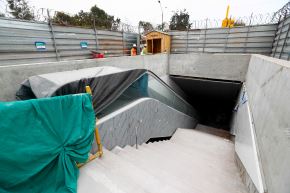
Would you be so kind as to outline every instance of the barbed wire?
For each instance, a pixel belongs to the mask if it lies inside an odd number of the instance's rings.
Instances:
[[[234,19],[235,23],[239,23],[239,25],[249,26],[252,25],[262,25],[267,24],[278,23],[282,18],[289,15],[290,11],[290,2],[288,2],[280,9],[276,13],[256,14],[252,14],[249,16],[235,17],[231,18]],[[191,29],[217,28],[221,27],[222,19],[216,19],[206,18],[208,19],[194,20],[190,21],[191,25]],[[51,18],[54,18],[59,11],[54,10],[45,8],[38,8],[32,7],[31,11],[33,12],[34,17],[33,21],[44,22],[48,23],[49,19],[48,13],[50,13]],[[111,28],[106,30],[122,31],[126,32],[143,33],[143,31],[140,27],[131,25],[123,22],[119,22],[117,26],[112,24]],[[4,17],[13,18],[13,16],[10,12],[8,4],[5,0],[0,0],[0,14],[4,14]],[[154,25],[154,30],[158,30],[158,25]],[[169,29],[169,25],[167,22],[165,29]],[[64,26],[66,21],[63,21]]]
[[[277,20],[272,20],[274,13],[267,13],[265,14],[251,14],[250,16],[234,17],[230,19],[234,19],[235,23],[239,24],[240,26],[261,25],[276,23],[279,21]],[[206,18],[208,19],[196,20],[192,20],[190,21],[191,25],[191,29],[196,29],[213,28],[217,28],[221,27],[223,19],[214,19]]]
[[[283,17],[285,17],[289,15],[290,13],[290,1],[283,6],[283,7],[273,14],[272,20],[275,21],[279,20],[277,21],[279,21],[283,19]]]

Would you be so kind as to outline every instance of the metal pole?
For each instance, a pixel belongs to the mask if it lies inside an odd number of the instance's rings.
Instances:
[[[163,9],[161,3],[161,2],[162,1],[158,0],[158,4],[159,3],[162,15],[162,21],[161,26],[162,32],[164,30],[163,27]]]
[[[99,49],[98,40],[96,27],[95,18],[93,20],[93,24],[95,35],[96,49],[97,51]]]
[[[205,50],[206,39],[207,29],[207,25],[208,19],[206,19],[206,23],[204,37],[203,50],[203,54]]]
[[[224,53],[226,53],[226,51],[228,43],[230,32],[230,27],[228,27],[227,31],[227,35],[225,44],[224,49]]]
[[[284,48],[286,44],[287,41],[290,28],[290,24],[289,22],[288,27],[284,41],[279,55],[279,59],[280,59],[284,50]],[[288,56],[289,58],[289,53]]]
[[[245,40],[243,51],[243,53],[246,53],[247,44],[248,42],[248,38],[250,30],[250,28],[252,21],[253,14],[252,12],[250,19],[249,25],[248,26]]]
[[[124,38],[125,40],[124,35],[124,31],[122,29],[122,38],[123,52],[123,57],[125,54],[125,43]]]
[[[186,37],[186,53],[188,53],[188,46],[189,32],[189,25],[188,27]]]
[[[277,39],[277,41],[275,49],[273,55],[273,57],[275,57],[279,43],[282,32],[284,25],[284,24],[286,20],[285,16],[286,18],[286,13],[283,19],[285,20],[283,20],[279,35]],[[279,23],[278,26],[279,28]]]
[[[47,8],[48,22],[50,29],[50,31],[52,36],[53,44],[56,55],[57,60],[59,61],[60,59],[60,57],[57,47],[55,36],[53,29],[53,27],[49,11]]]
[[[275,44],[275,38],[279,30],[279,26],[281,19],[281,15],[279,15],[279,18],[277,24],[277,28],[275,32],[275,37],[273,39],[271,52],[271,56],[274,57],[273,49],[275,48],[274,42]]]

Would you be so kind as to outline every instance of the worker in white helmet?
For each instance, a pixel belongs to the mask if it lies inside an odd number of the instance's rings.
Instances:
[[[137,48],[136,44],[133,44],[133,47],[131,49],[131,56],[136,56],[137,54],[137,50],[136,46]]]

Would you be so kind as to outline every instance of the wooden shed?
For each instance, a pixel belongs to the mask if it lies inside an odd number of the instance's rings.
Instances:
[[[148,54],[154,54],[159,53],[170,52],[170,48],[171,40],[170,35],[164,32],[156,31],[151,31],[146,34],[146,38],[147,50]]]

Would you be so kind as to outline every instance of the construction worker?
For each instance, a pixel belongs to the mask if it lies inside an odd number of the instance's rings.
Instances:
[[[141,55],[147,55],[147,45],[145,43],[144,46],[141,52]]]
[[[136,44],[133,44],[133,47],[131,49],[131,56],[136,56],[137,55],[137,51],[136,46],[137,48]]]

